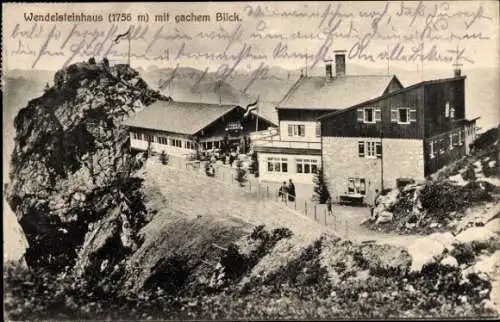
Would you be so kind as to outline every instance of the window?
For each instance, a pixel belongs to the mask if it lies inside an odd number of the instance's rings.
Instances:
[[[185,141],[185,148],[188,149],[194,149],[194,143],[190,141]]]
[[[445,144],[444,139],[440,139],[439,142],[439,153],[440,155],[444,154],[445,150]]]
[[[159,136],[158,139],[158,143],[164,145],[168,145],[168,139],[165,137],[163,137]]]
[[[316,173],[318,168],[318,162],[317,160],[307,159],[296,159],[297,174],[298,173]]]
[[[351,194],[360,194],[365,195],[366,193],[366,183],[364,178],[348,178],[348,193]]]
[[[179,139],[171,139],[171,145],[177,147],[182,148],[182,141]]]
[[[140,140],[142,140],[143,139],[142,134],[143,133],[137,133],[133,132],[133,139]]]
[[[463,145],[464,142],[463,137],[462,129],[461,128],[458,132],[458,139],[460,147],[462,145]]]
[[[144,140],[148,142],[154,142],[154,136],[148,135],[144,135]]]
[[[374,110],[371,108],[365,108],[364,111],[364,122],[367,123],[373,123],[374,121]]]
[[[358,153],[359,157],[364,157],[365,155],[365,143],[364,141],[360,141],[359,143],[358,141]]]
[[[398,123],[409,123],[408,110],[409,109],[401,108],[399,109],[398,110],[399,115],[398,119]]]
[[[416,109],[406,108],[407,107],[403,107],[401,108],[395,108],[391,109],[391,121],[392,123],[405,124],[409,124],[413,122],[416,122],[417,116]]]
[[[457,146],[461,143],[459,143],[460,131],[456,132],[458,133],[454,133],[450,134],[450,149],[453,149],[453,147]]]
[[[305,135],[305,125],[301,124],[289,124],[288,127],[288,136],[293,137],[304,137]]]
[[[315,133],[316,137],[320,137],[321,135],[321,123],[319,122],[317,122],[315,128]]]
[[[381,121],[381,110],[380,108],[368,107],[364,107],[366,108],[361,108],[357,110],[357,119],[359,122],[368,123],[375,123]]]
[[[382,146],[381,142],[377,141],[359,141],[358,144],[358,156],[360,157],[373,158],[378,157],[376,158],[381,158],[382,156]]]
[[[429,143],[429,155],[431,159],[434,158],[434,143],[435,142],[431,141]]]
[[[376,155],[375,146],[375,142],[366,142],[366,156],[369,157],[375,157]]]
[[[267,160],[268,164],[268,172],[288,172],[288,159],[286,158],[273,157],[269,157]]]

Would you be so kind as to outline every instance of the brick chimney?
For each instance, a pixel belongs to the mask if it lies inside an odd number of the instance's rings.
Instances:
[[[335,65],[336,77],[341,77],[346,75],[346,70],[345,57],[346,51],[344,50],[336,50],[335,53]]]
[[[459,68],[463,65],[462,64],[457,63],[453,64],[454,68],[454,77],[461,77],[461,68]]]

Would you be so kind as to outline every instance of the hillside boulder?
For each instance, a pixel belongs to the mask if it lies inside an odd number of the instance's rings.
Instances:
[[[457,242],[461,243],[466,244],[473,242],[479,242],[484,243],[488,242],[492,240],[499,239],[498,235],[487,228],[483,226],[484,227],[473,227],[466,230],[462,232],[455,237]]]

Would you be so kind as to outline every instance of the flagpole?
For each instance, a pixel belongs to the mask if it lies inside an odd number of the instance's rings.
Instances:
[[[131,37],[130,30],[131,32],[131,27],[129,27],[128,44],[128,63],[129,67],[131,67],[130,62],[131,46]]]
[[[259,108],[259,104],[260,94],[257,98],[257,102],[256,111],[257,109],[256,118],[256,133],[258,130],[258,122],[259,118],[258,114]]]

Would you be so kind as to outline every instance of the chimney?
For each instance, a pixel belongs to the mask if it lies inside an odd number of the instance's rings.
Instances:
[[[333,78],[332,67],[332,60],[325,60],[325,74],[326,80],[332,79]]]
[[[336,50],[335,53],[335,65],[336,77],[341,77],[346,75],[345,55],[346,51],[344,50]]]
[[[462,64],[457,63],[453,64],[454,68],[454,77],[461,77],[461,68],[459,68],[463,65]]]

